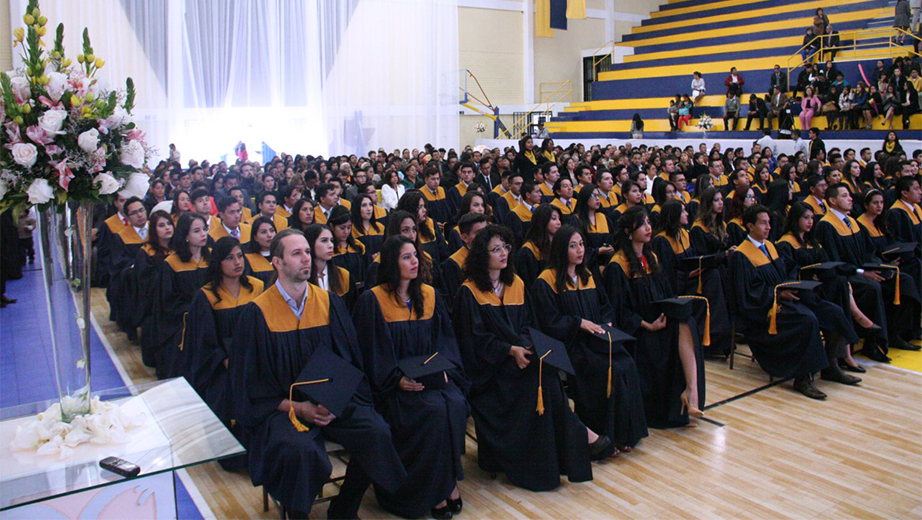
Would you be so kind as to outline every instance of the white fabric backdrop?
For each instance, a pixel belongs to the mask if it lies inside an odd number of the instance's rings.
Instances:
[[[107,62],[97,76],[111,83],[132,75],[139,92],[135,113],[139,126],[147,132],[149,141],[165,158],[169,143],[176,143],[184,158],[217,160],[242,139],[255,159],[262,140],[278,152],[322,154],[358,153],[372,148],[418,146],[428,142],[445,147],[458,145],[457,71],[458,67],[457,0],[114,0],[43,0],[40,6],[53,25],[65,23],[65,47],[72,60],[80,52],[82,27],[89,27],[95,53]],[[26,0],[10,1],[12,27],[20,27]],[[19,49],[14,49],[14,66],[20,66]]]

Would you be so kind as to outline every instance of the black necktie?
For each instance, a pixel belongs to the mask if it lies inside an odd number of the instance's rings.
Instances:
[[[819,206],[821,210],[825,213],[826,211],[826,207],[823,201],[818,201]]]

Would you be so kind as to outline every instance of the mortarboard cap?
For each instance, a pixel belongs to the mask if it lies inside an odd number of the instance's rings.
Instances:
[[[802,267],[799,272],[799,278],[808,280],[815,276],[821,281],[827,281],[841,274],[846,274],[849,270],[847,264],[840,262],[823,262]]]
[[[592,333],[593,336],[603,340],[601,344],[598,342],[589,342],[590,345],[594,345],[598,350],[598,346],[603,345],[607,346],[607,350],[609,365],[608,369],[607,396],[610,398],[612,390],[612,365],[613,345],[627,341],[633,341],[635,338],[620,330],[606,324],[599,324],[605,330],[600,333]]]
[[[888,261],[892,261],[899,258],[905,258],[914,256],[918,250],[919,246],[917,242],[898,242],[892,244],[881,253],[881,257]]]
[[[442,373],[456,368],[455,364],[446,356],[436,352],[430,355],[405,358],[398,361],[398,367],[405,376],[418,382],[429,388],[440,388],[445,386],[445,379]]]
[[[669,298],[667,299],[658,300],[654,302],[665,316],[668,318],[679,320],[687,320],[691,317],[692,313],[691,299],[683,298]]]
[[[811,291],[822,285],[822,282],[809,281],[801,281],[787,282],[776,285],[774,289],[774,295],[772,307],[769,312],[770,322],[768,332],[771,335],[777,335],[777,316],[779,309],[779,304],[778,300],[780,291],[791,290],[798,290]]]
[[[540,361],[546,363],[555,368],[571,375],[576,375],[574,369],[567,353],[565,345],[561,342],[533,328],[529,328],[529,332],[534,344],[534,350]]]
[[[726,261],[726,254],[722,253],[717,254],[686,257],[681,260],[681,265],[683,270],[690,271],[701,268],[714,268],[719,266]]]
[[[893,305],[901,305],[900,298],[901,298],[899,276],[900,278],[900,269],[898,265],[879,263],[870,263],[862,265],[862,268],[869,271],[877,271],[886,281],[896,277]]]
[[[327,349],[319,349],[313,354],[293,385],[291,385],[289,399],[293,401],[293,393],[296,389],[313,403],[320,404],[336,416],[340,416],[356,391],[364,375],[361,371],[342,358]],[[288,414],[292,422],[299,431],[305,431],[309,430],[296,418],[293,407]]]

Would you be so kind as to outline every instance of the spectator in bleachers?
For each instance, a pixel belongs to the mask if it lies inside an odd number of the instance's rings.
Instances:
[[[779,87],[782,93],[788,91],[788,80],[787,75],[782,72],[780,65],[776,64],[774,67],[772,76],[770,78],[770,86],[768,91],[769,95],[773,93],[775,87]]]
[[[839,111],[839,89],[834,86],[831,86],[828,93],[819,96],[822,104],[821,114],[825,116],[827,120],[826,130],[831,130],[834,122],[838,115]]]
[[[814,116],[820,109],[822,105],[818,96],[816,95],[814,87],[808,85],[805,89],[805,93],[801,103],[801,108],[802,110],[800,115],[801,127],[803,129],[811,128],[812,120]]]
[[[867,96],[867,101],[871,117],[867,118],[868,125],[867,129],[871,128],[873,118],[882,114],[883,106],[883,101],[879,90],[876,86],[872,85],[869,90]]]
[[[753,119],[759,119],[759,128],[760,130],[765,128],[764,122],[769,113],[768,106],[766,101],[770,102],[770,99],[767,95],[765,100],[752,93],[749,100],[749,108],[745,130],[749,132]]]
[[[908,0],[897,0],[895,7],[895,11],[893,27],[905,31],[910,31],[910,23],[911,13]],[[901,32],[896,36],[896,45],[902,45],[905,37],[905,33]]]
[[[892,75],[890,79],[890,85],[894,86],[894,91],[898,93],[903,91],[903,85],[907,80],[905,75],[900,67],[894,67]]]
[[[684,94],[678,112],[679,117],[677,126],[679,131],[681,131],[684,125],[689,124],[691,117],[691,111],[694,105],[688,94]]]
[[[839,107],[838,118],[838,129],[845,130],[851,126],[850,123],[855,119],[854,114],[853,105],[854,95],[850,87],[846,85],[843,89],[839,97],[838,105]]]
[[[802,45],[801,54],[804,62],[806,62],[811,59],[818,49],[818,43],[814,41],[815,35],[813,27],[808,27],[804,36]]]
[[[814,34],[817,36],[821,36],[826,33],[826,29],[829,24],[829,19],[822,8],[816,8],[813,23]]]
[[[797,83],[792,94],[796,98],[799,91],[805,91],[806,86],[812,86],[815,80],[815,71],[812,63],[807,63],[802,71],[799,73]]]
[[[678,110],[679,107],[676,100],[670,100],[670,105],[667,110],[668,117],[670,125],[670,130],[675,132],[678,128],[678,117],[679,119]],[[680,98],[677,94],[676,99]]]
[[[704,96],[706,92],[706,86],[705,81],[702,76],[700,72],[696,71],[693,74],[693,79],[691,83],[691,87],[692,97],[695,103],[699,103]]]
[[[724,109],[724,115],[723,119],[725,124],[725,130],[729,131],[731,130],[735,130],[739,118],[740,106],[740,100],[735,91],[727,91]],[[729,120],[733,119],[733,127],[729,126]]]
[[[838,30],[834,29],[832,25],[828,24],[826,28],[826,41],[825,46],[828,50],[829,54],[829,61],[835,60],[835,55],[839,52],[838,48],[841,44],[841,39]]]
[[[887,125],[890,130],[893,130],[892,118],[900,111],[900,99],[893,84],[887,86],[887,89],[883,95],[883,101],[882,114],[884,115],[884,119],[883,123]]]
[[[886,93],[890,84],[889,73],[881,73],[877,82],[877,88],[878,92],[882,95]]]
[[[835,71],[834,75],[827,75],[827,78],[835,78],[830,84],[830,86],[835,86],[840,94],[846,87],[850,87],[850,83],[844,78],[844,74],[840,71]]]
[[[886,68],[883,60],[878,60],[870,81],[871,81],[871,84],[877,84],[883,75],[888,75],[888,69]]]
[[[736,67],[731,67],[730,73],[724,82],[727,89],[727,94],[732,92],[739,96],[743,93],[743,88],[745,81],[741,75],[737,71]]]
[[[780,127],[783,109],[788,102],[788,98],[785,92],[786,89],[782,89],[778,84],[773,87],[773,93],[769,104],[768,123],[768,127],[772,128],[772,121],[773,117],[778,118]]]
[[[903,82],[903,89],[900,95],[900,100],[901,104],[900,111],[902,115],[903,129],[909,129],[910,121],[911,116],[919,112],[919,95],[914,86],[909,81]]]

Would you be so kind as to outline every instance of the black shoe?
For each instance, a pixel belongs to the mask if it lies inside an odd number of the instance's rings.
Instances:
[[[431,517],[438,520],[451,519],[453,515],[449,504],[441,508],[433,508],[431,511]]]
[[[795,379],[793,386],[795,390],[812,399],[821,400],[825,400],[827,396],[816,388],[813,384],[811,375],[806,375]]]
[[[611,441],[609,437],[605,435],[600,435],[597,440],[589,445],[590,451],[590,455],[592,460],[597,460],[602,453],[608,448],[611,443]]]
[[[14,304],[19,300],[15,299],[9,298],[3,295],[1,299],[0,297],[0,302],[5,305]]]
[[[918,351],[922,350],[922,346],[914,345],[895,335],[889,340],[888,348],[908,351]]]
[[[860,378],[845,373],[835,364],[826,368],[821,371],[821,380],[836,382],[847,385],[855,385],[861,382]]]
[[[462,511],[463,507],[463,503],[462,499],[459,494],[459,499],[450,499],[452,498],[447,499],[447,505],[453,515],[457,515]]]
[[[866,338],[877,337],[882,330],[880,326],[872,323],[872,325],[866,328],[859,325],[856,328],[859,336]]]
[[[842,370],[850,372],[859,373],[866,373],[866,369],[862,366],[858,365],[854,367],[850,365],[844,361],[840,361],[839,366]]]

